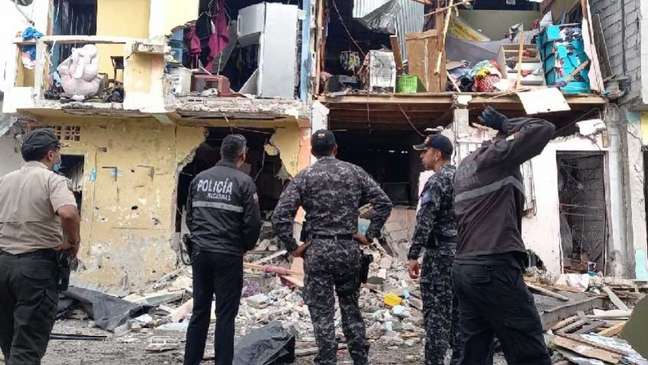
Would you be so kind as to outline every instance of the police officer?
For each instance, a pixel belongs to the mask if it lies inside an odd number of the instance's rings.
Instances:
[[[80,220],[74,195],[68,187],[67,179],[53,172],[53,167],[61,162],[60,144],[52,129],[37,129],[26,135],[21,150],[22,157],[26,162],[21,168],[0,178],[0,345],[7,365],[39,364],[45,353],[56,315],[58,299],[58,285],[61,278],[57,257],[64,254],[75,258],[79,249],[79,228]]]
[[[391,202],[385,193],[371,177],[358,166],[336,159],[337,145],[333,133],[327,130],[319,130],[312,135],[311,142],[312,154],[318,159],[313,165],[299,173],[289,184],[280,197],[272,218],[274,231],[287,250],[295,257],[304,257],[305,280],[304,299],[309,309],[319,352],[315,359],[316,364],[335,364],[337,349],[334,320],[335,307],[334,288],[340,304],[343,330],[354,365],[368,364],[368,346],[365,334],[365,325],[358,305],[359,289],[359,275],[361,264],[361,251],[359,243],[366,244],[378,237],[383,226],[391,211]],[[359,207],[371,202],[375,213],[365,235],[357,234]],[[299,206],[305,210],[306,218],[302,231],[303,245],[299,246],[293,236],[293,221]]]
[[[419,152],[424,169],[436,172],[426,182],[419,199],[420,206],[411,246],[408,255],[408,271],[411,278],[415,279],[421,276],[420,283],[423,302],[423,311],[426,334],[425,353],[425,365],[444,365],[444,357],[451,343],[453,350],[453,361],[458,361],[460,353],[459,332],[454,328],[458,320],[457,307],[453,303],[452,266],[456,249],[457,236],[456,221],[453,209],[454,199],[453,182],[456,168],[450,162],[453,150],[453,146],[448,138],[438,133],[427,137],[423,143],[412,147]],[[418,260],[423,249],[425,249],[422,268],[422,273]]]
[[[187,224],[190,232],[192,247],[193,291],[194,306],[187,333],[184,365],[199,365],[203,357],[206,339],[210,321],[211,304],[214,297],[216,298],[215,363],[221,365],[232,365],[235,328],[235,319],[238,312],[243,282],[243,256],[245,252],[254,248],[259,236],[261,224],[260,213],[255,184],[251,177],[239,170],[246,158],[246,139],[241,135],[228,135],[223,139],[220,150],[221,159],[215,166],[200,173],[192,181],[187,202]]]
[[[540,320],[533,298],[524,282],[522,275],[526,260],[526,251],[521,235],[521,223],[524,207],[524,187],[519,165],[540,153],[554,135],[555,127],[547,121],[533,118],[509,118],[488,106],[480,115],[479,123],[498,131],[497,136],[491,141],[486,142],[462,161],[455,174],[455,211],[457,216],[459,240],[453,273],[455,290],[458,297],[464,346],[464,352],[461,364],[485,364],[494,335],[500,340],[508,364],[551,364],[543,336],[543,332]]]

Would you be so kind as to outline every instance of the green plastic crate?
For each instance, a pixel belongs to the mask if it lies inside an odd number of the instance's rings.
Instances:
[[[414,93],[426,91],[421,81],[418,76],[412,75],[403,75],[398,77],[397,82],[396,93]]]

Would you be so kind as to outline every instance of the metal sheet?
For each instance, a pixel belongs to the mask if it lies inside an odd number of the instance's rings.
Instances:
[[[407,51],[405,43],[405,34],[412,32],[422,32],[424,24],[424,5],[411,0],[398,0],[401,6],[397,19],[397,35],[399,40],[403,61],[407,60]],[[354,0],[353,18],[360,18],[368,14],[391,0]]]

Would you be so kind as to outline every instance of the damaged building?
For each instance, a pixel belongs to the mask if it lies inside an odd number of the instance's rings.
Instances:
[[[294,1],[224,0],[159,1],[151,0],[34,0],[30,6],[5,5],[22,22],[4,25],[17,34],[4,61],[3,111],[7,116],[0,123],[0,148],[14,157],[1,163],[2,172],[19,166],[16,147],[27,130],[44,126],[53,127],[64,143],[62,173],[70,178],[82,211],[82,244],[79,280],[105,286],[136,287],[158,278],[179,265],[178,246],[184,227],[184,204],[191,178],[217,161],[220,142],[230,132],[246,135],[250,149],[245,169],[256,182],[263,212],[271,211],[287,181],[310,163],[310,132],[322,128],[333,130],[338,138],[340,158],[360,165],[378,181],[396,205],[386,228],[384,244],[397,256],[404,257],[414,224],[419,191],[426,176],[412,146],[433,130],[440,130],[455,142],[455,164],[492,134],[470,124],[487,104],[513,117],[529,115],[544,118],[557,125],[557,135],[542,154],[525,165],[526,213],[523,234],[528,247],[538,255],[551,273],[599,271],[609,275],[635,277],[635,257],[646,251],[642,144],[630,138],[643,118],[624,109],[630,94],[640,92],[620,77],[617,48],[603,23],[615,13],[609,1],[449,0],[304,0]]]

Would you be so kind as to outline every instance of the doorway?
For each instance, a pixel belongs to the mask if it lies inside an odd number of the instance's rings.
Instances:
[[[566,272],[574,272],[603,271],[605,267],[605,259],[609,234],[606,201],[604,166],[604,153],[594,152],[557,152],[560,224],[561,242],[563,254],[564,267]]]

